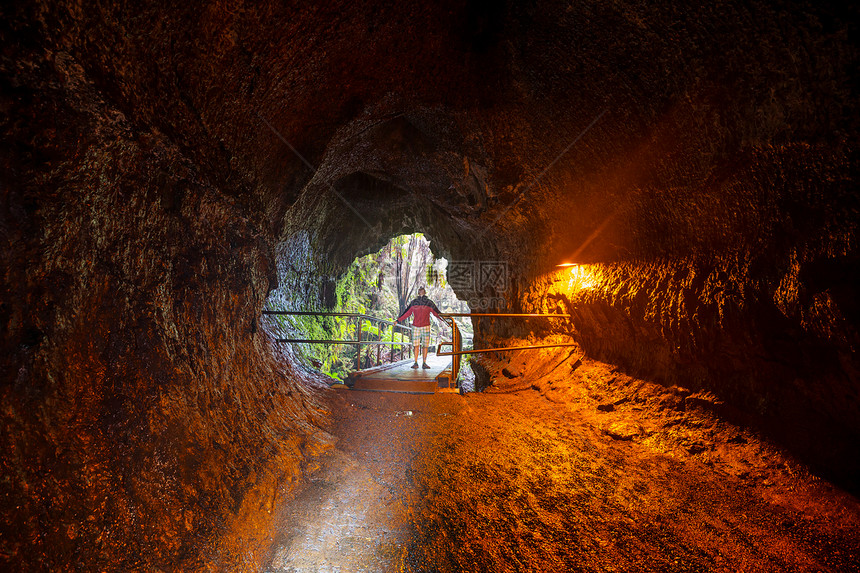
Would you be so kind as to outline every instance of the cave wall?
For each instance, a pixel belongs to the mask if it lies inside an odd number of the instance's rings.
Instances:
[[[695,71],[681,97],[669,98],[645,139],[638,139],[612,162],[580,178],[560,170],[546,184],[569,190],[558,204],[565,216],[550,219],[551,236],[540,249],[551,255],[544,270],[520,281],[523,308],[552,308],[573,313],[569,331],[589,354],[661,382],[709,390],[724,399],[733,416],[759,428],[812,464],[819,471],[856,491],[860,482],[860,467],[852,453],[860,433],[860,384],[857,359],[860,258],[856,249],[860,208],[856,178],[856,109],[847,94],[856,93],[856,49],[843,42],[856,28],[856,14],[843,14],[844,19],[829,19],[826,12],[789,15],[778,6],[754,4],[735,14],[741,18],[706,45],[709,50],[723,50],[721,59],[691,43],[684,56],[686,74]],[[551,260],[585,264],[576,270],[550,268]],[[688,20],[682,36],[698,27]],[[743,46],[746,59],[741,63],[737,46]]]
[[[857,343],[856,325],[828,292],[809,293],[804,285],[794,281],[800,265],[789,268],[781,281],[770,281],[748,259],[723,258],[707,260],[681,259],[661,264],[638,261],[586,264],[553,272],[532,283],[524,298],[524,307],[536,311],[571,313],[570,325],[560,328],[580,344],[587,355],[618,365],[624,370],[668,386],[674,385],[713,393],[721,402],[718,414],[761,431],[812,465],[815,470],[853,490],[857,488],[858,466],[853,454],[857,443],[858,383],[855,350]]]
[[[72,54],[25,42],[10,43],[6,27],[2,65],[2,270],[2,405],[2,473],[0,561],[11,570],[194,570],[211,567],[231,569],[243,560],[260,558],[268,548],[271,509],[300,474],[306,456],[323,447],[317,427],[321,414],[312,393],[284,359],[278,359],[256,321],[274,273],[274,244],[263,210],[249,211],[212,176],[155,126],[133,122],[108,99]]]
[[[583,216],[592,234],[559,234],[545,246],[558,261],[583,263],[574,269],[549,270],[521,283],[523,309],[550,308],[573,314],[569,331],[591,356],[618,364],[637,374],[665,383],[712,391],[732,407],[735,418],[762,430],[812,464],[818,471],[855,490],[860,482],[860,466],[851,453],[860,434],[860,383],[857,360],[860,259],[856,248],[860,207],[855,178],[856,146],[851,138],[830,134],[801,141],[749,143],[722,154],[718,163],[678,164],[654,153],[654,147],[664,152],[666,139],[685,158],[704,141],[712,142],[731,137],[733,132],[713,132],[715,121],[689,125],[693,110],[679,106],[672,110],[672,122],[655,130],[654,142],[623,159],[617,173],[594,178],[604,183],[615,199],[551,226],[558,229]],[[698,110],[713,117],[722,111]],[[688,125],[681,134],[673,124]]]
[[[426,46],[410,45],[412,29],[438,29],[440,8],[363,6],[357,19],[336,5],[202,3],[137,5],[24,2],[2,6],[0,80],[2,99],[2,330],[3,524],[1,560],[20,570],[180,570],[252,568],[264,555],[274,508],[301,471],[305,459],[328,443],[317,428],[323,416],[293,356],[273,348],[257,322],[265,297],[277,282],[276,252],[287,210],[314,172],[282,142],[284,132],[307,160],[318,162],[330,136],[368,100],[384,95],[392,84],[441,74],[440,63]],[[354,74],[365,60],[389,62],[363,78]],[[367,41],[377,34],[392,37],[397,49]],[[348,39],[326,50],[336,36]]]

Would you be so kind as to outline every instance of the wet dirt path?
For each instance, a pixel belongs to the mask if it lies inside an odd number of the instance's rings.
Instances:
[[[413,544],[416,495],[413,470],[418,458],[427,448],[427,441],[440,418],[449,417],[460,408],[461,396],[452,394],[429,395],[341,390],[330,392],[328,399],[332,414],[332,433],[338,437],[337,447],[317,460],[318,467],[310,472],[308,482],[287,509],[273,558],[267,570],[271,572],[373,572],[404,571]]]
[[[318,460],[319,466],[288,510],[267,571],[624,571],[818,571],[841,572],[860,571],[860,506],[857,499],[808,473],[803,466],[743,429],[731,426],[703,407],[710,397],[691,395],[681,389],[666,389],[621,375],[605,364],[588,362],[572,373],[569,367],[546,374],[529,366],[547,361],[498,363],[497,385],[480,394],[414,395],[344,391],[329,393],[336,448]]]

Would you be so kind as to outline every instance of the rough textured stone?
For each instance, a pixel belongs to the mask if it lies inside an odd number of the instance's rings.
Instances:
[[[0,380],[3,468],[0,503],[4,525],[0,560],[19,570],[192,570],[202,567],[204,556],[225,562],[266,550],[268,511],[299,473],[304,454],[327,446],[308,434],[319,415],[311,390],[300,383],[288,357],[278,355],[255,324],[274,273],[273,239],[262,210],[250,211],[218,177],[194,161],[165,132],[127,116],[70,53],[10,40],[9,24],[4,17],[2,194],[2,376]]]
[[[620,420],[611,422],[604,428],[604,432],[610,437],[616,440],[625,441],[629,441],[640,435],[643,432],[641,426],[634,422]]]

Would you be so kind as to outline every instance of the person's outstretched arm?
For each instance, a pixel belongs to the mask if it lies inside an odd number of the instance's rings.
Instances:
[[[431,313],[435,316],[439,323],[440,331],[444,331],[447,324],[439,311],[438,307],[430,300],[430,309]]]
[[[413,312],[413,308],[412,304],[410,304],[401,316],[397,318],[397,322],[400,322],[404,320],[410,316]]]
[[[437,306],[431,300],[430,302],[430,308],[432,313],[440,320],[444,322],[443,318]]]

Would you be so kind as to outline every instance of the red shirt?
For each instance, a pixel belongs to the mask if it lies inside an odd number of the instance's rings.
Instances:
[[[396,321],[403,321],[411,315],[413,316],[412,326],[417,327],[429,326],[430,322],[429,317],[431,313],[441,320],[442,318],[438,311],[436,305],[425,296],[415,299],[401,316]]]

